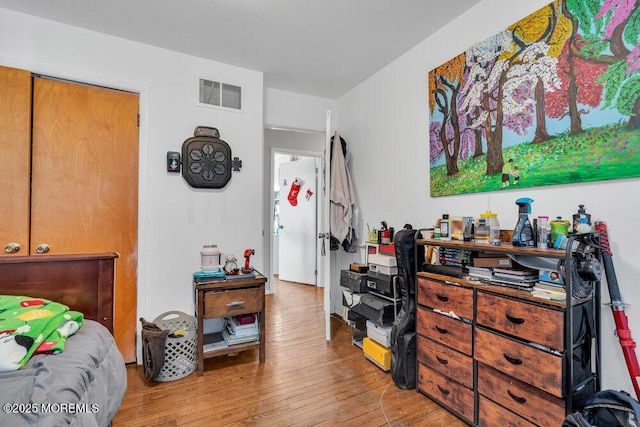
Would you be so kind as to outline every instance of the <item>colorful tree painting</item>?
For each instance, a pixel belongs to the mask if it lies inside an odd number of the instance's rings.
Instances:
[[[510,184],[527,187],[640,176],[640,0],[556,0],[429,72],[430,146],[431,196],[438,196],[513,188]],[[516,164],[519,171],[519,180],[512,178]],[[506,174],[507,185],[502,184]]]

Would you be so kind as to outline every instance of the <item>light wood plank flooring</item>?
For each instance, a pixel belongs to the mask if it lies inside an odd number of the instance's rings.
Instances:
[[[390,373],[385,373],[365,358],[361,349],[351,343],[351,330],[339,317],[332,318],[333,341],[327,343],[325,337],[322,288],[280,281],[276,281],[276,294],[266,296],[266,363],[259,365],[257,350],[245,351],[237,355],[206,359],[204,375],[200,378],[194,373],[183,379],[163,383],[146,380],[141,366],[128,365],[128,389],[120,410],[113,421],[113,426],[263,426],[461,426],[465,425],[450,413],[415,390],[401,390],[394,385]]]

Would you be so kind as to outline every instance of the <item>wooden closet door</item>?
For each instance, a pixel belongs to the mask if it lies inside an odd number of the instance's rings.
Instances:
[[[29,247],[29,214],[30,180],[31,92],[31,75],[29,71],[0,67],[0,255],[28,255]],[[20,247],[18,252],[7,253],[5,249],[10,243],[17,243]]]
[[[34,78],[33,92],[31,242],[31,253],[35,255],[42,244],[48,245],[51,253],[78,253],[117,252],[120,256],[116,261],[114,335],[126,362],[135,361],[135,343],[137,319],[137,273],[138,163],[138,95],[127,92],[42,78]]]

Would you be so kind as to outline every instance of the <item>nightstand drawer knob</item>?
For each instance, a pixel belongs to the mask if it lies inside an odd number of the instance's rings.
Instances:
[[[450,299],[447,296],[443,295],[437,295],[437,299],[443,302],[446,302]]]
[[[231,302],[225,305],[228,307],[234,307],[241,306],[245,304],[245,301],[233,301],[235,302]]]

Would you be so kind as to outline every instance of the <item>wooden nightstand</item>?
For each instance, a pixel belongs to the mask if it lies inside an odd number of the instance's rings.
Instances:
[[[266,278],[256,271],[256,277],[252,278],[227,280],[223,279],[208,279],[204,281],[194,282],[197,306],[197,314],[198,364],[197,375],[202,377],[205,358],[231,354],[254,348],[259,348],[259,363],[265,363],[265,288]],[[219,348],[205,352],[203,348],[203,324],[205,319],[220,318],[251,313],[255,313],[259,324],[259,340],[254,342],[231,345],[223,348]]]

